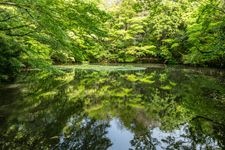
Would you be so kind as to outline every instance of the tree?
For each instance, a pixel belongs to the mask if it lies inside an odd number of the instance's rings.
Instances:
[[[188,26],[187,30],[189,47],[189,52],[184,58],[185,63],[200,64],[205,64],[222,67],[224,66],[224,60],[225,48],[224,50],[225,42],[224,43],[225,35],[224,33],[225,29],[225,21],[224,23],[225,16],[225,12],[224,10],[225,6],[224,1],[221,0],[217,1],[213,0],[209,1],[208,0],[204,1],[201,1],[199,5],[197,12],[193,15],[195,19],[193,19]]]
[[[16,45],[22,49],[13,49],[11,53],[15,53],[14,57],[8,56],[13,60],[18,60],[16,61],[9,61],[7,60],[10,66],[17,66],[17,67],[24,66],[40,67],[46,66],[46,62],[51,63],[51,59],[58,61],[57,56],[66,56],[66,58],[71,57],[77,61],[82,61],[85,57],[85,51],[92,48],[100,43],[101,37],[104,37],[106,33],[101,25],[107,19],[107,15],[102,11],[98,9],[95,3],[88,3],[78,0],[67,1],[65,2],[60,0],[54,1],[44,0],[40,0],[33,2],[17,0],[0,2],[0,33],[2,46],[1,49],[1,56],[5,58],[8,49],[10,49],[10,45]],[[6,67],[2,69],[0,74],[4,74],[8,72]],[[1,64],[6,64],[4,58],[1,58]]]

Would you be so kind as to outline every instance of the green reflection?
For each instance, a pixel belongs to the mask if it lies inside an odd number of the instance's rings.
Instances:
[[[36,149],[50,149],[54,148],[65,149],[107,149],[113,144],[107,134],[107,128],[110,128],[110,120],[114,118],[118,118],[123,126],[135,135],[130,141],[131,146],[137,149],[156,149],[161,146],[165,148],[176,149],[182,148],[193,149],[199,147],[211,149],[223,149],[225,146],[225,110],[223,109],[225,105],[225,86],[222,73],[217,74],[215,71],[166,68],[150,68],[146,70],[119,70],[115,71],[103,70],[77,69],[65,72],[32,72],[25,74],[18,79],[20,86],[6,87],[0,90],[1,101],[0,110],[0,117],[1,121],[0,132],[0,144],[3,149],[28,149],[32,147]],[[180,136],[186,138],[190,144],[185,143],[185,138],[177,142],[174,132],[181,129],[183,126],[185,129]],[[172,133],[169,135],[165,134],[164,140],[153,136],[157,129],[161,132],[166,133]]]

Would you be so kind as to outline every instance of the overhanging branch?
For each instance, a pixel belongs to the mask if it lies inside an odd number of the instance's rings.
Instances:
[[[0,2],[0,5],[8,6],[17,7],[21,8],[28,7],[27,5],[20,5],[16,3],[10,2]]]
[[[28,25],[21,25],[19,26],[12,27],[8,28],[0,28],[0,31],[4,31],[11,30],[18,29],[30,26]]]
[[[2,20],[0,20],[0,22],[5,22],[11,19],[17,17],[15,16],[10,16]]]
[[[29,32],[21,34],[15,34],[9,33],[6,35],[11,36],[15,36],[20,37],[28,35],[35,32],[36,31],[29,31]]]

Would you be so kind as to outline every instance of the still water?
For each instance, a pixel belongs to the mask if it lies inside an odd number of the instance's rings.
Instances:
[[[169,67],[158,65],[120,66],[109,66],[88,65],[84,66],[60,67],[63,71],[52,70],[44,71],[35,71],[25,72],[18,77],[17,82],[13,84],[0,86],[0,149],[10,149],[27,150],[31,149],[88,150],[122,150],[135,149],[140,150],[187,149],[225,149],[225,72],[221,70],[197,68]]]

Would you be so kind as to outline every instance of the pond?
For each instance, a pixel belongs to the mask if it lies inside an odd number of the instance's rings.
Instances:
[[[14,84],[6,85],[0,87],[0,149],[56,149],[65,150],[69,149],[88,150],[119,150],[138,149],[142,150],[185,149],[225,149],[225,72],[222,70],[198,68],[188,68],[177,66],[167,67],[169,66],[145,64],[147,65],[123,66],[102,66],[98,65],[68,66],[57,66],[62,70],[60,71],[53,69],[46,71],[31,71],[22,73]]]

